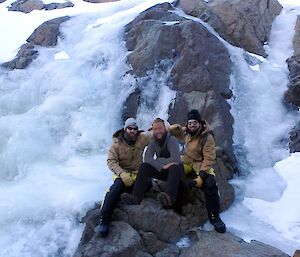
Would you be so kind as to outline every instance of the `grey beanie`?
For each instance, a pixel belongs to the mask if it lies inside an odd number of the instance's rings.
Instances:
[[[125,122],[124,127],[124,131],[127,127],[131,126],[138,127],[135,119],[133,118],[128,118]]]

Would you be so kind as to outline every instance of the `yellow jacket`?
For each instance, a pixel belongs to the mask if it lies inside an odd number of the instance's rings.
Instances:
[[[152,136],[153,135],[139,131],[136,143],[131,146],[126,143],[123,138],[124,132],[123,128],[117,132],[113,136],[113,142],[110,148],[108,153],[107,164],[110,170],[114,172],[116,175],[120,175],[123,172],[130,172],[137,173],[139,167],[142,163],[143,159],[143,153],[144,149],[148,144]]]
[[[184,152],[182,158],[183,163],[186,164],[191,165],[194,171],[198,171],[202,170],[211,173],[212,171],[212,167],[215,163],[216,155],[215,143],[214,138],[210,132],[211,128],[209,124],[204,120],[204,130],[199,130],[196,135],[192,136],[186,132],[186,127],[183,127],[178,124],[170,125],[170,133],[179,139],[184,141],[185,147]]]

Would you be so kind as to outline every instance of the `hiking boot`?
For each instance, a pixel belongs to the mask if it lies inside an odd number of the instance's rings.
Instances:
[[[226,227],[224,223],[221,219],[218,213],[209,213],[208,215],[210,223],[214,226],[215,230],[220,233],[225,233],[226,231]]]
[[[162,192],[158,194],[157,197],[158,200],[162,206],[162,207],[166,208],[171,207],[173,206],[173,202],[171,198],[167,193],[163,192]]]
[[[140,200],[138,198],[131,194],[127,193],[124,193],[121,195],[121,199],[125,204],[130,205],[136,205],[140,204]]]
[[[104,237],[106,237],[108,235],[109,231],[109,223],[107,218],[105,217],[101,217],[100,222],[100,223],[96,228],[96,232],[97,236]]]

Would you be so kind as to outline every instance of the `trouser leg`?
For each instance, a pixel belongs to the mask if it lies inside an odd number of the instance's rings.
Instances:
[[[148,163],[143,163],[140,167],[138,172],[137,179],[134,186],[133,191],[133,195],[139,199],[139,200],[143,199],[145,192],[149,187],[149,179],[152,178],[156,178],[162,180],[166,180],[168,175],[167,172],[160,172],[158,171]]]
[[[181,179],[184,175],[183,166],[181,165],[173,165],[166,171],[168,172],[167,183],[167,192],[169,196],[170,196],[173,202],[176,200],[179,187],[181,180]]]
[[[101,212],[101,216],[103,217],[110,218],[117,203],[119,202],[121,194],[124,192],[125,188],[124,182],[123,182],[121,178],[117,178],[112,185],[109,190],[106,194],[102,205]]]
[[[204,182],[203,186],[201,188],[203,191],[205,195],[206,201],[206,206],[208,213],[219,213],[220,209],[220,198],[218,192],[218,187],[217,187],[215,179],[213,175],[208,175],[208,176]]]

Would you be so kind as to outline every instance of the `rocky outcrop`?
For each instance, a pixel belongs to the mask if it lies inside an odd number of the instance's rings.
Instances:
[[[268,41],[273,20],[281,11],[282,7],[277,0],[256,0],[252,1],[236,0],[228,0],[220,1],[212,0],[208,1],[202,0],[180,0],[179,5],[185,12],[193,16],[198,17],[212,26],[225,40],[234,45],[243,48],[248,51],[254,53],[264,56],[267,56],[262,45]]]
[[[2,64],[3,67],[9,69],[9,70],[18,69],[23,69],[27,67],[38,55],[38,51],[34,49],[34,45],[30,43],[27,43],[21,46],[15,59],[6,63]]]
[[[57,43],[58,37],[61,36],[60,31],[60,25],[70,19],[70,17],[68,16],[63,16],[65,17],[61,17],[50,20],[45,22],[36,29],[34,31],[31,35],[27,40],[27,42],[37,45],[47,47],[55,46]]]
[[[130,52],[127,59],[132,68],[131,73],[140,79],[141,88],[153,87],[153,83],[160,83],[153,80],[153,73],[164,73],[165,82],[171,89],[176,90],[176,97],[170,107],[169,113],[170,115],[169,122],[184,124],[186,120],[186,114],[190,109],[195,108],[199,110],[204,118],[213,126],[221,160],[232,174],[234,169],[234,157],[232,149],[232,137],[233,133],[232,126],[233,120],[229,111],[230,107],[225,100],[233,95],[229,88],[231,68],[231,63],[228,51],[223,44],[202,25],[197,22],[183,18],[171,12],[173,8],[170,4],[166,3],[151,8],[142,13],[125,28],[125,36],[127,47]],[[130,96],[143,103],[155,105],[156,95],[149,100],[149,95],[144,97],[141,93]],[[128,103],[129,99],[126,103],[126,111],[134,114],[137,111],[127,107],[133,105]]]
[[[209,232],[201,231],[197,231],[194,236],[198,240],[190,248],[182,249],[181,253],[176,256],[185,257],[215,256],[230,257],[234,256],[245,257],[288,257],[288,255],[273,247],[269,246],[257,241],[252,241],[249,243],[247,243],[241,239],[228,233],[224,234],[220,234]]]
[[[67,2],[61,3],[55,3],[45,4],[44,7],[45,10],[49,10],[60,9],[72,7],[75,5],[72,2],[68,1]]]
[[[202,216],[201,210],[191,215],[181,215],[171,210],[163,210],[150,192],[140,205],[132,206],[127,206],[120,203],[114,213],[113,220],[110,224],[110,233],[106,239],[98,237],[95,232],[99,221],[100,209],[98,208],[91,210],[83,220],[86,224],[83,235],[74,257],[90,257],[109,256],[140,257],[144,256],[167,257],[171,256],[180,257],[224,256],[257,257],[269,256],[284,257],[288,256],[279,250],[256,241],[253,241],[249,244],[229,233],[219,234],[213,231],[209,232],[196,228],[207,220],[205,219],[201,220],[196,216]],[[183,248],[178,241],[184,236],[186,243],[182,245],[191,247]]]
[[[43,1],[39,0],[19,0],[17,1],[12,3],[10,7],[8,7],[8,10],[11,11],[16,11],[25,13],[29,13],[34,10],[41,10],[44,8],[44,4]]]
[[[84,0],[84,1],[92,3],[102,3],[113,2],[120,1],[118,0]]]
[[[295,32],[293,41],[294,53],[292,57],[287,60],[289,70],[290,74],[290,82],[289,87],[285,95],[285,101],[297,107],[300,107],[300,16],[298,16],[298,17],[295,28]]]
[[[31,35],[27,40],[28,43],[21,46],[15,59],[11,61],[1,64],[1,66],[10,70],[17,69],[23,69],[27,67],[38,55],[38,51],[33,47],[36,45],[47,47],[51,47],[57,44],[58,37],[61,37],[60,30],[60,25],[64,22],[71,18],[68,16],[63,16],[65,17],[60,17],[46,22],[41,25],[36,29],[34,31]]]
[[[6,1],[7,0],[0,0],[0,3],[2,3]]]
[[[47,10],[60,9],[69,7],[73,7],[75,5],[71,2],[57,3],[44,4],[43,1],[39,0],[18,0],[14,2],[8,8],[9,11],[14,11],[26,13],[29,13],[35,10],[40,10],[44,9]]]
[[[290,133],[290,139],[289,146],[290,152],[294,153],[295,152],[300,152],[300,122],[298,122],[298,123]]]

